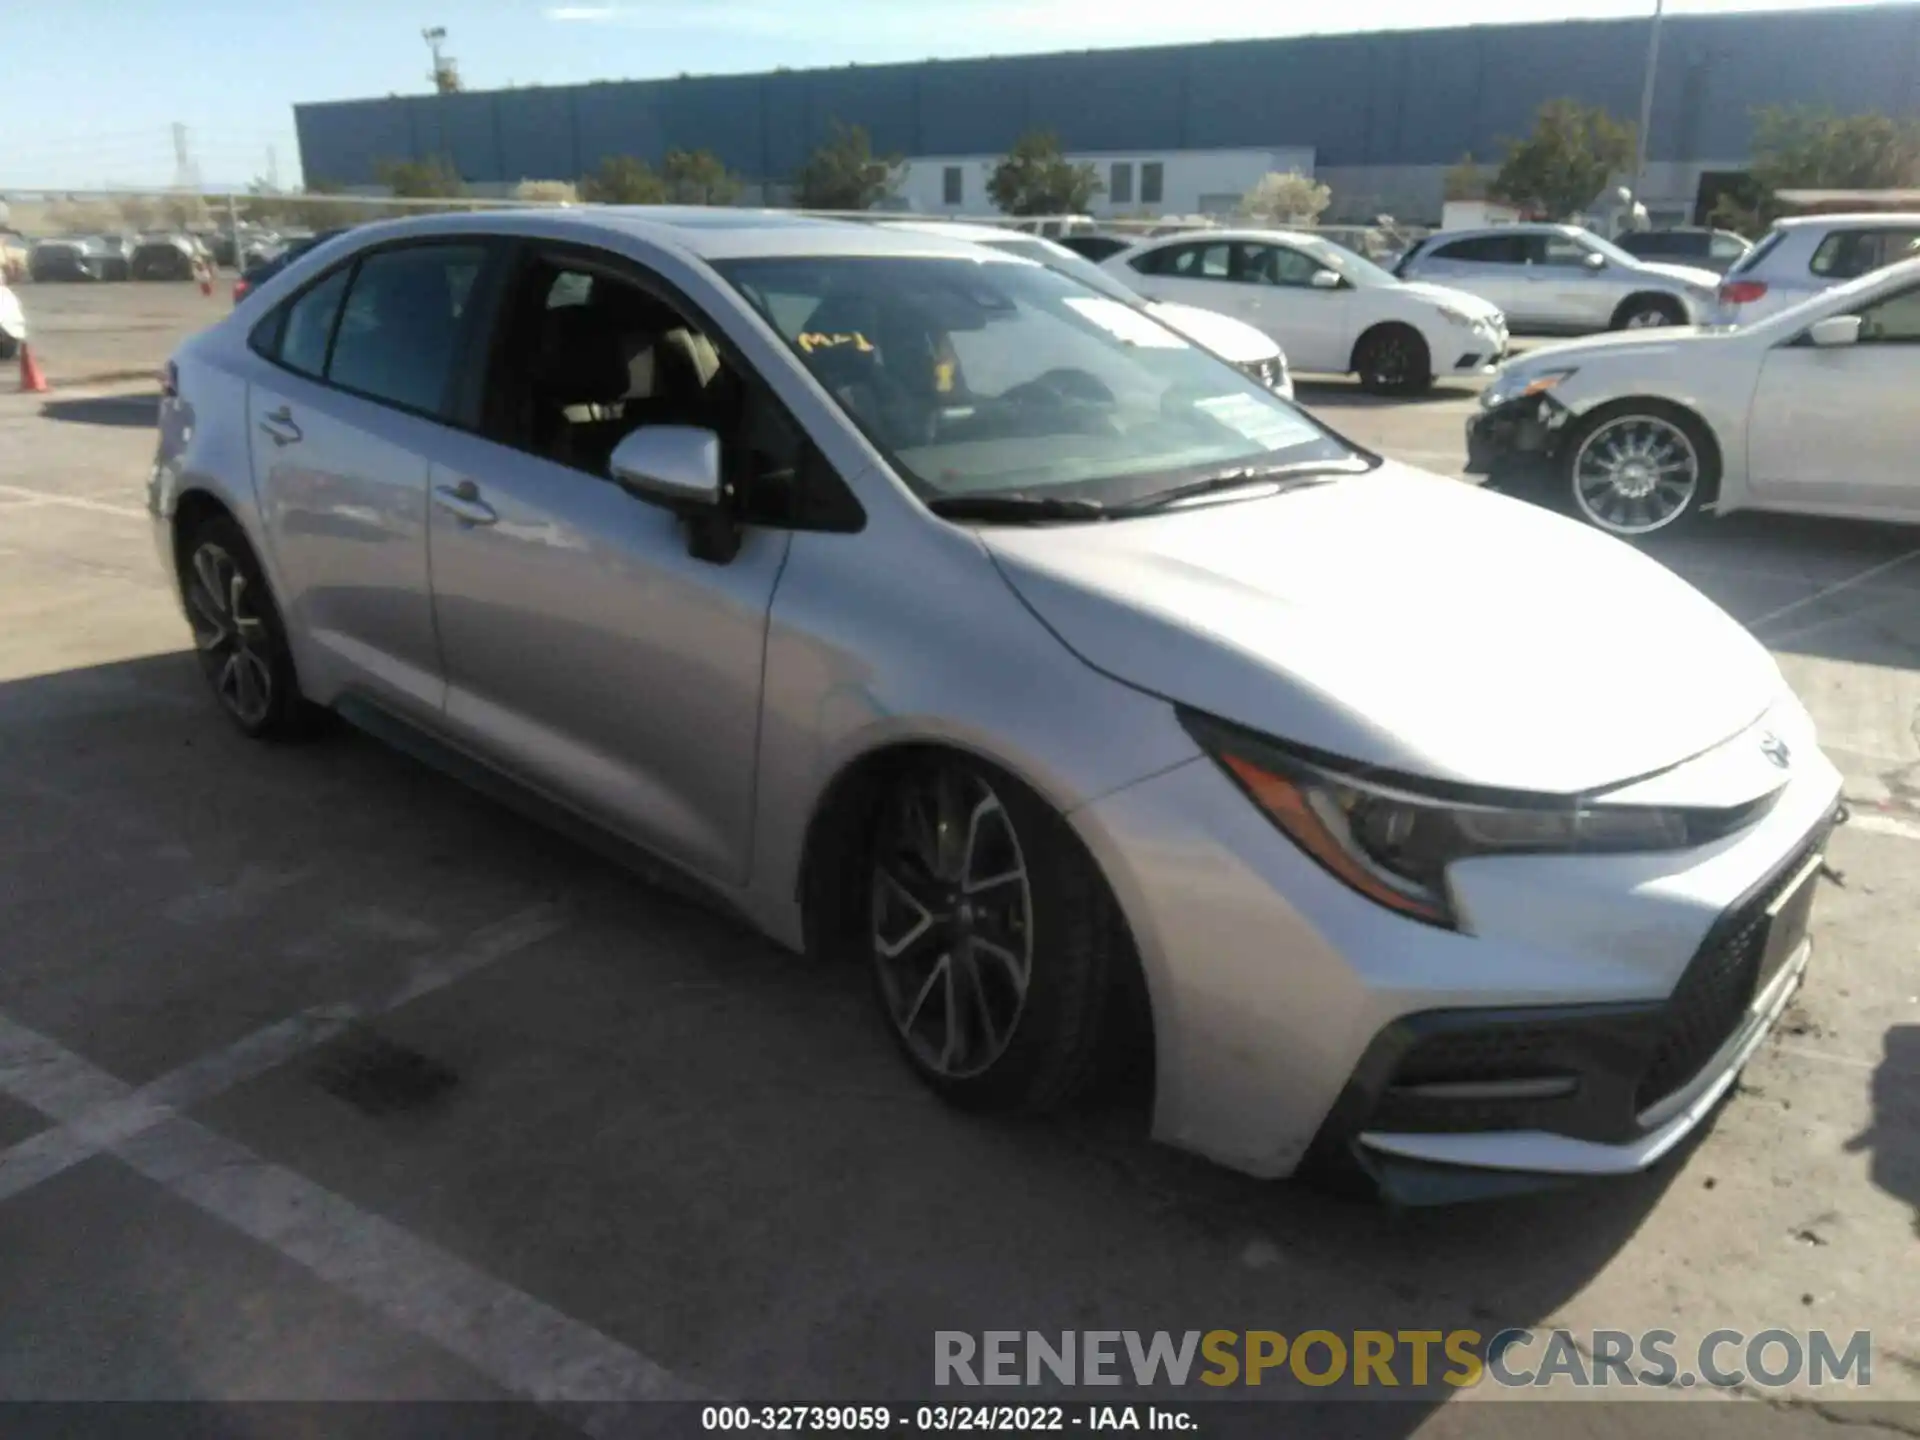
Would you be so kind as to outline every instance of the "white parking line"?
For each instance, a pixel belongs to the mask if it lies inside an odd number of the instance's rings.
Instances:
[[[357,1014],[377,1013],[436,990],[561,929],[555,909],[540,905],[483,930],[458,949],[413,966],[402,982],[369,1004],[316,1009],[255,1033],[137,1090],[36,1032],[0,1014],[0,1091],[61,1123],[0,1155],[0,1200],[96,1154],[109,1153],[200,1210],[274,1250],[413,1333],[434,1342],[504,1389],[550,1407],[590,1433],[617,1420],[571,1409],[589,1403],[712,1398],[635,1351],[178,1112],[327,1040]]]
[[[149,518],[148,512],[143,508],[121,505],[53,492],[42,491],[6,484],[0,484],[0,495],[32,504],[46,504],[132,519],[145,520]]]
[[[1849,826],[1873,832],[1920,842],[1920,824],[1883,814],[1863,811],[1857,808],[1852,811],[1849,820]]]
[[[181,1199],[274,1250],[406,1329],[440,1346],[504,1389],[548,1406],[708,1397],[642,1355],[237,1143],[160,1106],[149,1106],[148,1124],[112,1139],[102,1148]],[[51,1040],[0,1016],[0,1091],[69,1124],[103,1112],[110,1099],[133,1100],[137,1092]]]
[[[357,1018],[377,1016],[448,985],[558,932],[563,922],[553,906],[535,906],[474,932],[458,947],[408,962],[394,988],[358,1001],[315,1008],[249,1034],[233,1044],[192,1061],[135,1091],[112,1079],[92,1079],[62,1061],[57,1048],[0,1017],[0,1092],[19,1095],[63,1124],[0,1153],[0,1199],[11,1197],[110,1146],[329,1041]],[[44,1086],[44,1076],[63,1073],[83,1089],[72,1103]]]
[[[1781,606],[1746,623],[1749,629],[1754,630],[1815,603],[1850,589],[1909,560],[1920,557],[1920,549],[1916,549],[1871,567],[1853,576]]]

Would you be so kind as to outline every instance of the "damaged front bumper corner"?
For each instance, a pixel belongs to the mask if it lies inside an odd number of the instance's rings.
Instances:
[[[1548,393],[1521,396],[1477,410],[1466,423],[1467,474],[1489,475],[1497,468],[1521,460],[1552,457],[1572,414]]]

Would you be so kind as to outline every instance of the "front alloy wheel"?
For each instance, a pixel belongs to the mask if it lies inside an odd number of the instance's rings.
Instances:
[[[1686,428],[1672,418],[1648,414],[1623,414],[1606,420],[1586,434],[1576,449],[1570,467],[1572,497],[1583,517],[1598,527],[1620,536],[1642,536],[1667,528],[1689,513],[1697,502],[1703,478],[1700,450]]]
[[[1060,814],[1014,778],[970,757],[937,753],[896,765],[875,795],[861,877],[867,889],[861,912],[876,996],[904,1056],[921,1080],[952,1104],[979,1109],[1050,1110],[1150,1065],[1150,1051],[1138,1043],[1145,1015],[1144,993],[1119,913],[1091,858]]]
[[[1032,897],[1027,863],[1006,806],[985,778],[953,766],[938,766],[914,776],[895,790],[883,815],[873,859],[871,945],[882,998],[900,1039],[918,1066],[933,1077],[960,1081],[981,1075],[1005,1054],[1025,1011],[1033,965]]]

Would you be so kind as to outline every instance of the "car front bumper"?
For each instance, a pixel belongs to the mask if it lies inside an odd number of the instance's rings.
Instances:
[[[1477,409],[1468,419],[1465,426],[1467,453],[1466,473],[1484,475],[1513,462],[1552,457],[1570,414],[1548,394],[1519,397],[1494,406]]]
[[[1797,767],[1768,812],[1736,833],[1694,850],[1672,854],[1496,857],[1455,864],[1449,878],[1463,931],[1425,926],[1386,911],[1335,880],[1284,837],[1209,760],[1201,757],[1086,807],[1075,815],[1127,914],[1152,998],[1156,1050],[1154,1136],[1257,1176],[1280,1177],[1311,1163],[1358,1167],[1398,1200],[1424,1204],[1642,1170],[1673,1150],[1715,1106],[1801,981],[1812,946],[1795,938],[1761,970],[1766,908],[1791,889],[1805,903],[1838,805],[1840,782],[1796,703],[1786,702],[1761,723],[1791,738]]]
[[[1450,369],[1454,375],[1489,375],[1507,358],[1509,351],[1509,335],[1504,323],[1493,324],[1477,324],[1470,327],[1466,338],[1455,346]]]

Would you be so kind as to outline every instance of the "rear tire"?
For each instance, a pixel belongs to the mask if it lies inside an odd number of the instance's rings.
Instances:
[[[959,755],[937,754],[914,760],[893,773],[881,790],[865,858],[867,950],[880,1009],[910,1067],[924,1083],[956,1107],[980,1110],[1052,1110],[1090,1093],[1100,1078],[1104,1036],[1123,1019],[1119,985],[1131,960],[1123,925],[1096,867],[1064,821],[1024,786],[992,767]]]
[[[227,717],[249,738],[268,740],[294,739],[314,733],[325,713],[302,696],[280,612],[248,540],[239,525],[228,515],[213,515],[197,523],[180,546],[179,580],[203,673]]]
[[[1374,394],[1400,396],[1419,395],[1431,388],[1433,378],[1430,352],[1424,339],[1418,331],[1407,325],[1390,323],[1376,326],[1361,337],[1355,347],[1352,363],[1364,390]]]
[[[1617,309],[1612,319],[1611,328],[1615,330],[1644,329],[1686,325],[1687,321],[1686,313],[1678,301],[1669,296],[1653,294],[1629,296]]]

